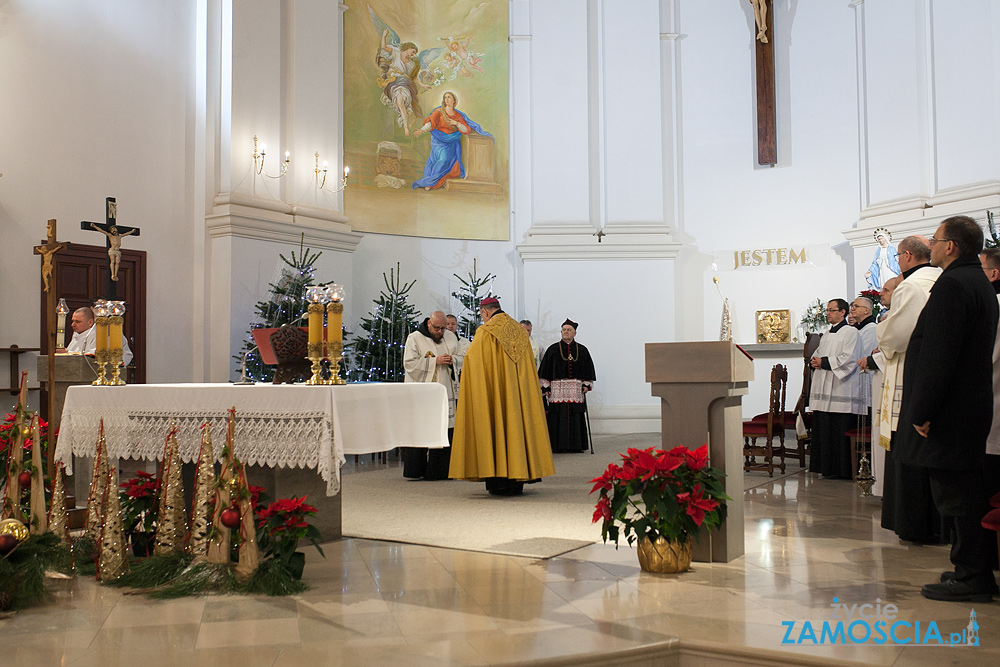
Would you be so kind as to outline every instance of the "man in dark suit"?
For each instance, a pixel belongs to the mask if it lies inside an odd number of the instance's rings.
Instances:
[[[977,258],[983,247],[983,231],[973,219],[958,215],[942,222],[931,239],[931,263],[943,269],[916,324],[906,351],[898,455],[903,462],[928,469],[934,503],[952,534],[951,560],[955,571],[942,574],[940,583],[926,584],[921,592],[924,597],[935,600],[989,602],[998,589],[991,567],[991,551],[997,547],[993,535],[979,524],[989,508],[983,476],[986,439],[992,423],[992,355],[998,320],[998,305],[996,296]]]

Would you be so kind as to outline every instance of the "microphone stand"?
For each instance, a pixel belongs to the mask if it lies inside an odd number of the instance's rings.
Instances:
[[[233,382],[234,385],[252,385],[256,383],[247,380],[246,371],[246,359],[249,354],[254,351],[258,349],[258,346],[254,346],[254,347],[246,351],[243,356],[241,363],[241,378],[239,382]]]

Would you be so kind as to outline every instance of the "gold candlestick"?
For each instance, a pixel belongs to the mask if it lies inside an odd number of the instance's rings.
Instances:
[[[109,339],[109,326],[108,307],[106,302],[99,302],[95,307],[95,346],[95,358],[99,367],[98,378],[91,384],[97,386],[106,386],[110,384],[106,376],[106,367],[110,360]]]
[[[339,375],[340,362],[343,358],[342,326],[344,305],[343,306],[344,287],[335,283],[326,288],[327,295],[330,300],[326,307],[328,320],[326,342],[326,356],[330,362],[330,378],[324,382],[329,385],[342,385],[347,383]]]
[[[108,352],[109,356],[109,363],[111,367],[111,377],[107,384],[114,386],[119,386],[127,384],[120,377],[120,367],[123,360],[122,333],[123,321],[123,316],[115,315],[108,318],[109,322],[109,338],[110,348]]]
[[[320,363],[323,357],[322,355],[323,343],[308,343],[307,347],[308,357],[311,363],[311,368],[312,374],[309,380],[305,381],[307,385],[322,385],[324,382],[320,375],[321,368]]]

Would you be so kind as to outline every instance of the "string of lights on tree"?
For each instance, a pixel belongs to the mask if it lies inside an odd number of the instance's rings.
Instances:
[[[302,317],[307,308],[305,293],[308,288],[315,285],[324,286],[329,283],[314,283],[315,265],[322,252],[311,253],[311,249],[304,249],[304,233],[303,235],[298,256],[293,250],[290,260],[283,255],[278,254],[286,266],[281,267],[278,281],[269,284],[269,299],[265,301],[258,301],[255,307],[255,316],[246,335],[240,354],[234,356],[237,374],[246,354],[246,376],[248,380],[256,382],[271,382],[276,368],[264,364],[252,338],[251,330],[259,328],[276,328],[286,324],[300,326],[303,322]]]
[[[402,382],[404,378],[403,357],[406,337],[418,326],[419,313],[409,301],[408,294],[417,280],[402,284],[400,273],[400,266],[398,262],[396,268],[390,270],[388,276],[383,272],[385,288],[376,299],[370,316],[362,318],[359,324],[361,330],[350,344],[352,367],[347,373],[350,382]]]
[[[452,297],[459,301],[464,308],[458,319],[458,334],[471,341],[478,326],[482,323],[479,311],[479,306],[483,298],[495,295],[492,290],[493,283],[496,279],[496,275],[489,273],[481,277],[477,275],[477,262],[474,258],[473,269],[466,278],[456,274],[452,274],[462,283],[462,287],[452,293]],[[483,287],[487,288],[485,294],[480,296],[479,292]]]

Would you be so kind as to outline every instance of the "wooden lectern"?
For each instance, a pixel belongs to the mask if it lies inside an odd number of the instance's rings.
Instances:
[[[68,387],[76,385],[90,385],[97,377],[96,364],[92,358],[77,354],[57,353],[55,357],[55,366],[54,409],[53,414],[48,416],[50,433],[54,433],[59,426]],[[88,458],[85,462],[74,460],[74,475],[67,479],[67,493],[78,497],[87,497],[90,483],[91,462]],[[49,357],[41,354],[37,360],[37,377],[44,383],[48,377]],[[77,479],[83,480],[81,488],[75,488]]]
[[[753,360],[731,341],[709,342],[647,343],[645,347],[646,365],[646,381],[652,384],[651,394],[661,398],[661,417],[662,449],[668,449],[681,444],[694,449],[708,442],[710,464],[726,473],[724,489],[729,498],[727,519],[718,530],[704,536],[695,545],[694,560],[701,562],[728,562],[744,554],[744,518],[741,396],[748,394],[748,382],[753,379]]]

